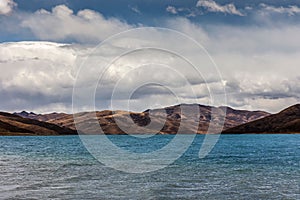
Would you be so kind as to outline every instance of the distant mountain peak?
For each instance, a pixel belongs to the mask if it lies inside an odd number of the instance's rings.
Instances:
[[[12,114],[20,116],[21,117],[27,118],[31,118],[36,116],[38,115],[33,112],[29,112],[22,110],[24,111],[22,111],[18,113],[19,112],[15,112]]]

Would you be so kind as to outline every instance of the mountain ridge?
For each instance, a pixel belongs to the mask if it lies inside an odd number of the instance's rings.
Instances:
[[[294,105],[289,107],[275,114],[272,114],[261,119],[258,119],[248,123],[239,125],[225,130],[223,133],[231,133],[233,134],[238,133],[242,134],[243,133],[300,133],[300,104],[296,104]]]
[[[144,132],[149,133],[153,131],[147,126],[151,121],[156,128],[161,127],[158,130],[160,134],[176,134],[180,126],[185,133],[194,133],[196,129],[198,134],[204,134],[208,132],[209,125],[211,118],[211,110],[214,109],[223,112],[227,110],[224,126],[225,129],[260,118],[261,118],[271,114],[263,111],[258,111],[236,110],[232,108],[224,106],[220,107],[215,107],[206,105],[194,104],[178,104],[180,105],[169,106],[164,108],[152,109],[148,109],[142,112],[115,111],[105,110],[95,112],[102,130],[106,134],[126,134],[126,132],[119,127],[125,127],[129,132],[139,134]],[[19,113],[14,113],[20,116],[55,124],[61,127],[65,127],[74,130],[76,130],[72,114],[60,113],[36,114],[34,113],[23,112]],[[89,124],[89,118],[93,116],[93,112],[83,112],[81,113],[76,113],[77,123],[76,125],[83,127],[84,131],[93,134],[97,134],[97,127],[86,126],[85,124]],[[192,114],[194,118],[198,113],[194,113],[194,109],[199,109],[200,113],[199,114],[200,117],[198,127],[194,123],[190,118],[179,111],[181,111],[180,106],[186,106],[188,111],[188,115]],[[133,120],[135,124],[137,124],[136,130],[132,130],[128,124],[128,120]],[[183,125],[180,123],[182,119],[188,121]],[[117,124],[115,119],[119,119]]]

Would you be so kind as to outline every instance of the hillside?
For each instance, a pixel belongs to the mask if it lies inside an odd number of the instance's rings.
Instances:
[[[224,131],[224,133],[300,133],[300,104],[299,104],[292,106],[276,114],[271,115],[266,117],[262,119],[256,120],[255,121],[240,125],[236,127],[230,128]]]
[[[3,112],[0,112],[0,135],[65,135],[76,134],[76,131],[70,129],[65,127],[61,127],[57,125],[46,122],[39,121],[34,119],[23,118],[17,115],[12,114]]]

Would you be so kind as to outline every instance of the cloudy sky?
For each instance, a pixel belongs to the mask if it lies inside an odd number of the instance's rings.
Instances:
[[[98,80],[101,72],[102,77],[94,96],[97,109],[107,109],[112,107],[111,99],[114,99],[113,109],[122,109],[129,105],[130,109],[139,110],[181,103],[226,104],[234,108],[255,110],[262,109],[271,112],[276,112],[295,103],[299,103],[300,95],[300,58],[300,1],[258,0],[247,1],[239,0],[181,0],[151,1],[129,0],[122,1],[76,0],[55,0],[51,1],[37,0],[0,0],[0,95],[1,101],[0,110],[11,112],[25,110],[37,112],[50,112],[55,111],[72,112],[72,91],[75,83],[87,92],[93,91],[92,80]],[[183,42],[176,34],[166,35],[156,30],[140,32],[138,36],[133,34],[107,42],[98,49],[93,49],[110,36],[127,30],[149,26],[166,28],[176,30],[192,38],[206,49],[217,67],[217,72],[203,54],[187,42]],[[122,57],[106,68],[104,66],[118,56],[122,52],[146,44],[152,46],[164,44],[167,49],[182,50],[187,57],[203,61],[199,67],[202,77],[196,75],[189,64],[170,52],[148,50],[135,52]],[[212,101],[210,92],[214,92],[215,98],[222,97],[223,86],[226,90],[227,101]],[[76,110],[92,109],[89,104],[82,103]],[[97,66],[87,64],[97,58]],[[190,87],[194,93],[190,95]],[[80,67],[84,64],[84,70]]]

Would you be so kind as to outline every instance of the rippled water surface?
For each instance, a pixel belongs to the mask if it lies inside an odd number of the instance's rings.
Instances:
[[[32,137],[0,137],[0,199],[300,199],[300,134],[293,134],[289,135],[222,135],[212,152],[205,159],[198,159],[198,153],[204,136],[197,136],[194,142],[185,154],[178,160],[168,167],[158,171],[141,174],[129,174],[111,169],[95,160],[83,146],[78,136]],[[148,152],[156,148],[160,148],[173,138],[171,136],[158,136],[151,138],[138,140],[130,138],[132,136],[110,136],[111,140],[130,151],[141,152]]]

